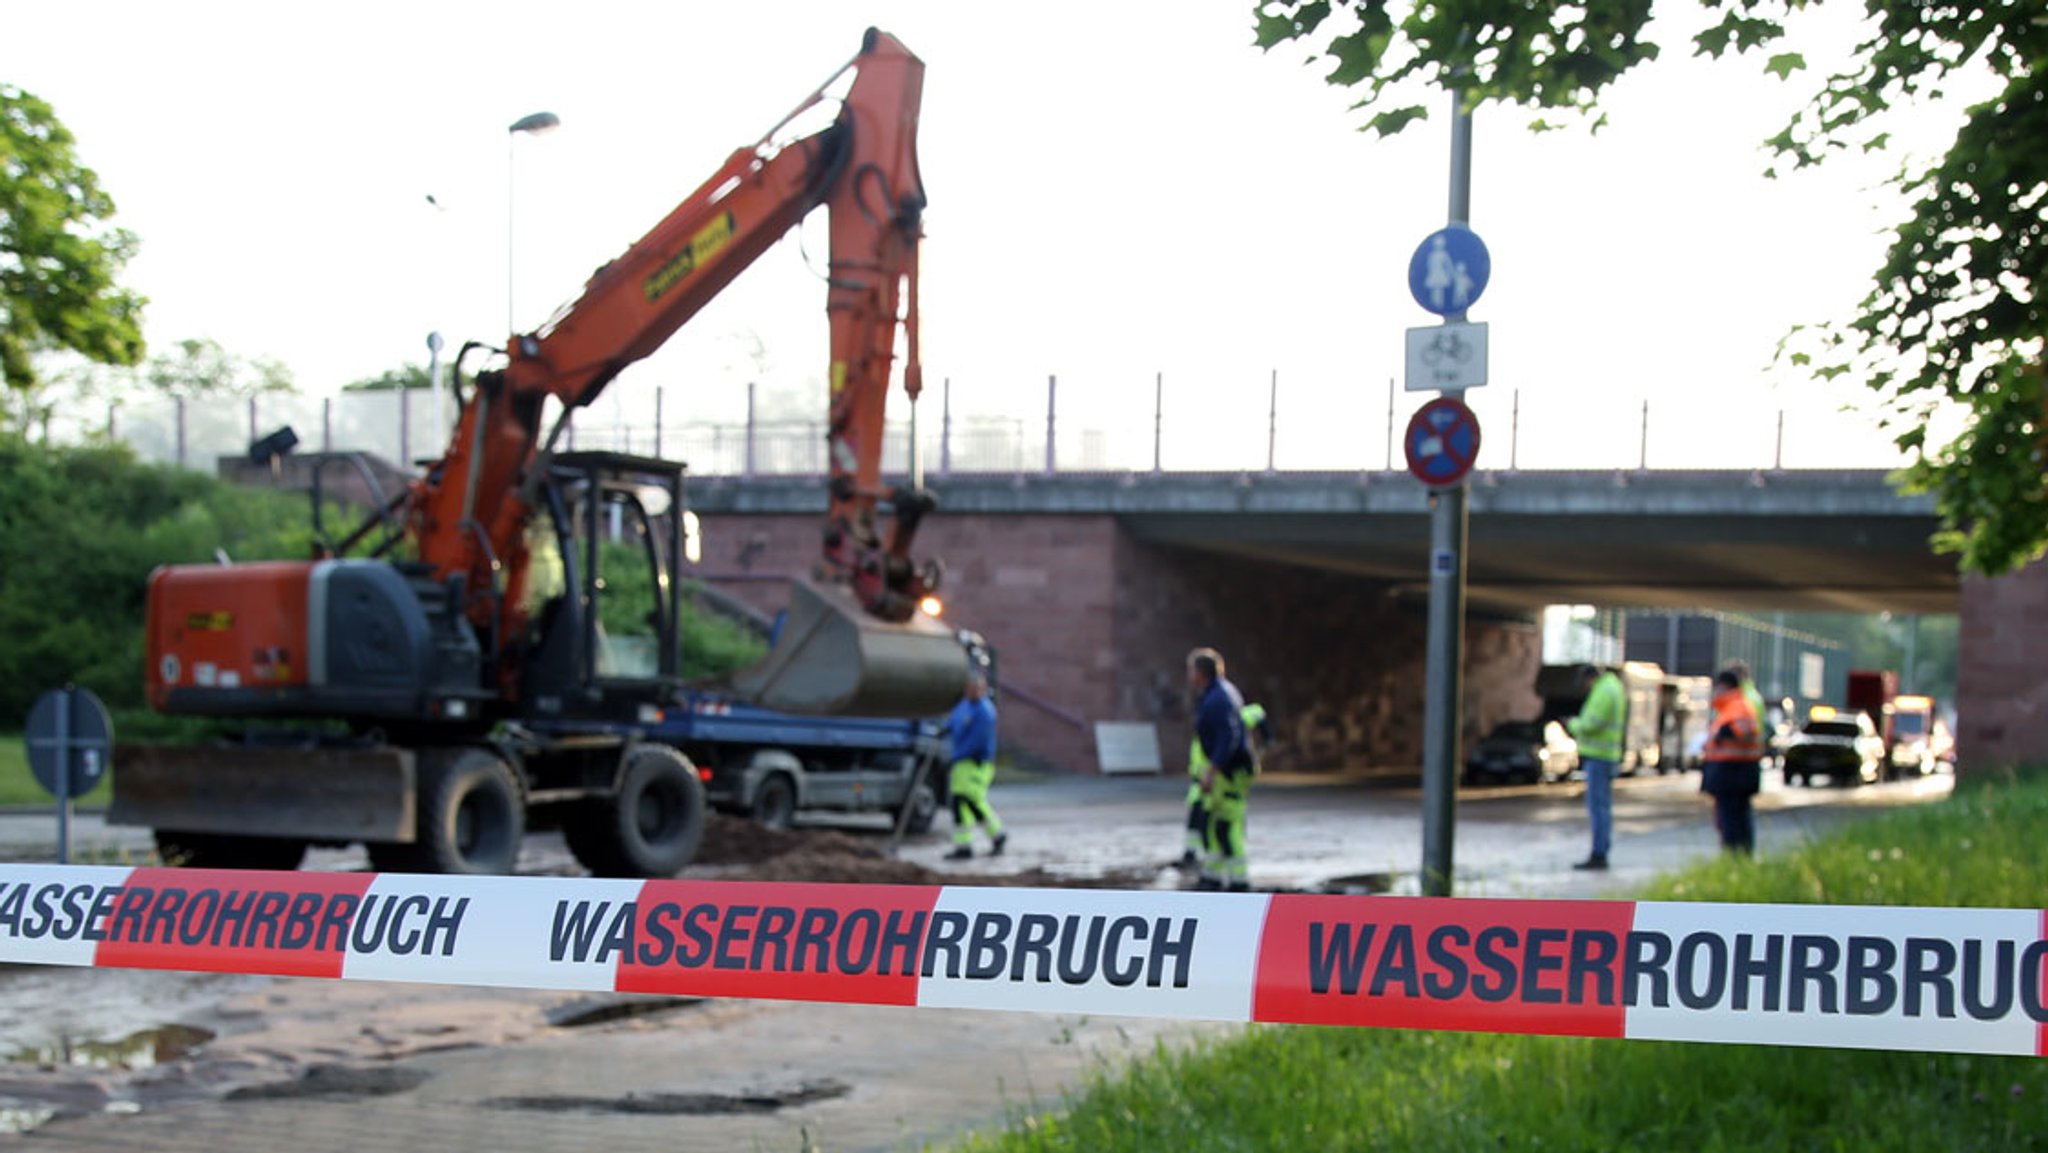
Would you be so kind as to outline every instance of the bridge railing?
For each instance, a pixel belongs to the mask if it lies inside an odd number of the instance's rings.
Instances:
[[[928,390],[916,422],[923,467],[930,473],[1321,471],[1401,469],[1407,420],[1428,395],[1386,390],[1325,390],[1313,396],[1290,396],[1275,374],[1268,388],[1175,408],[1162,387],[1143,405],[1127,392],[1060,390],[1056,377],[1041,384],[1044,411],[1027,416],[1014,412],[1024,388],[976,399],[1008,412],[970,410],[949,386]],[[1843,410],[1840,396],[1816,392],[1779,396],[1649,390],[1633,396],[1578,396],[1567,390],[1482,388],[1465,396],[1483,428],[1480,470],[1772,468],[1894,468],[1908,461],[1870,414]],[[84,418],[60,419],[45,430],[58,441],[108,437],[127,442],[145,459],[210,470],[216,457],[244,455],[253,440],[290,425],[302,450],[365,450],[398,462],[437,455],[453,419],[447,405],[419,392],[347,392],[331,398],[281,394],[211,402],[133,401]],[[697,476],[818,475],[826,466],[823,420],[761,417],[724,421],[677,418],[680,406],[658,386],[638,404],[607,405],[577,413],[567,437],[568,446],[621,450],[685,460]],[[911,423],[898,397],[886,435],[885,471],[901,474],[910,468]]]

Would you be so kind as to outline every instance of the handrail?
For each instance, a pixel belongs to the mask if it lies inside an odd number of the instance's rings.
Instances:
[[[1012,696],[1023,702],[1084,733],[1090,729],[1089,722],[1081,716],[1063,708],[1019,685],[1005,681],[998,688],[999,695],[1007,697]]]
[[[352,465],[363,481],[377,511],[363,520],[341,543],[330,550],[336,555],[345,555],[376,525],[390,523],[393,514],[404,498],[404,492],[387,500],[375,475],[369,468],[361,452],[319,453],[313,464],[310,489],[314,538],[325,547],[326,535],[323,520],[323,474],[328,465],[340,461]]]

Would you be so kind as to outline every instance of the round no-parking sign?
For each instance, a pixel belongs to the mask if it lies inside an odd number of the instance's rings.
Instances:
[[[1418,479],[1433,487],[1445,487],[1457,484],[1471,471],[1480,448],[1481,434],[1476,415],[1460,401],[1445,396],[1426,403],[1412,417],[1404,437],[1404,446],[1408,468]]]

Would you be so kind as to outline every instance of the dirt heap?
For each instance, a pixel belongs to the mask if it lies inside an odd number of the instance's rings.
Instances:
[[[728,814],[711,814],[695,861],[699,865],[737,866],[720,872],[723,879],[781,882],[1112,888],[1150,887],[1156,879],[1156,869],[1118,870],[1096,877],[1058,876],[1038,867],[1010,874],[975,874],[939,871],[888,855],[888,838],[827,829],[772,830]]]

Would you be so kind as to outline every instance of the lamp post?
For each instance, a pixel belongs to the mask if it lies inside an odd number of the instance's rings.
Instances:
[[[516,283],[514,279],[515,264],[514,260],[516,229],[514,168],[516,156],[515,140],[522,134],[540,135],[551,131],[560,126],[560,118],[551,112],[542,111],[530,114],[515,121],[508,127],[507,204],[507,329],[508,337],[515,329]]]

